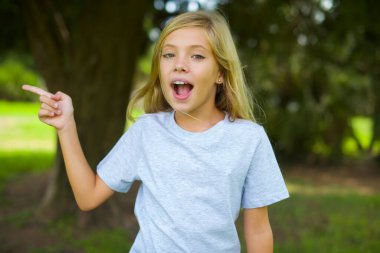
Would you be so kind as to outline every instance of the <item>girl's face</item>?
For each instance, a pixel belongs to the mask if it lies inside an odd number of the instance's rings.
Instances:
[[[215,105],[216,87],[223,82],[223,78],[221,74],[216,60],[212,52],[204,30],[204,29],[196,27],[189,27],[176,30],[168,35],[163,44],[160,61],[160,79],[161,85],[165,98],[174,110],[187,113],[195,117],[198,115],[206,115],[215,111],[216,107]]]

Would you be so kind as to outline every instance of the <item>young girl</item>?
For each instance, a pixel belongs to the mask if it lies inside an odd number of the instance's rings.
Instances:
[[[273,238],[268,216],[267,206],[288,197],[288,193],[270,143],[263,127],[255,123],[241,66],[227,23],[220,14],[200,11],[182,14],[171,20],[163,30],[154,50],[150,79],[144,87],[137,91],[128,108],[129,118],[133,107],[139,99],[144,99],[145,114],[134,123],[97,167],[97,175],[92,171],[83,154],[77,135],[70,96],[60,92],[53,94],[37,88],[25,85],[24,89],[40,95],[41,106],[39,117],[42,121],[56,128],[64,157],[68,176],[78,205],[83,210],[90,210],[100,205],[116,191],[127,192],[135,180],[141,181],[135,205],[135,212],[140,226],[140,230],[130,252],[229,252],[240,252],[240,245],[235,223],[241,208],[244,208],[244,233],[248,252],[273,252]]]

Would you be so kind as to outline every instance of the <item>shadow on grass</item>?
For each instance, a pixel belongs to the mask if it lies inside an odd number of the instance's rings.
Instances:
[[[55,156],[55,152],[36,150],[38,151],[33,151],[29,150],[25,151],[21,151],[0,151],[0,182],[3,182],[22,173],[31,172],[40,172],[45,171],[52,167],[54,160]]]
[[[290,199],[273,206],[270,210],[272,227],[274,228],[275,239],[276,243],[275,247],[277,252],[304,252],[335,253],[346,252],[344,253],[369,252],[380,252],[380,218],[380,195],[368,196],[358,195],[353,193],[345,195],[333,195],[328,194],[322,195],[297,194],[292,194]]]
[[[35,152],[27,151],[0,152],[0,252],[34,252],[32,253],[77,252],[108,252],[113,253],[124,252],[128,252],[132,244],[131,234],[124,228],[108,229],[104,228],[100,229],[79,229],[77,225],[75,217],[69,216],[56,220],[42,223],[36,219],[36,214],[39,209],[39,204],[44,193],[50,173],[49,169],[54,164],[55,153],[51,152]]]

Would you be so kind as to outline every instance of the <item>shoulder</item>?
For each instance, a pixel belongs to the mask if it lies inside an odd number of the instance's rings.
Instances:
[[[172,112],[159,112],[155,113],[149,113],[143,114],[139,116],[136,122],[139,121],[147,122],[156,121],[162,121],[170,117],[171,113]]]
[[[244,134],[245,136],[256,137],[254,138],[261,137],[266,134],[265,130],[263,126],[257,123],[250,120],[242,119],[237,118],[233,121],[228,120],[228,122],[227,126],[232,129],[228,129],[235,132],[236,132],[240,134]]]
[[[171,113],[169,112],[158,112],[156,113],[148,113],[140,115],[134,124],[135,124],[139,125],[143,127],[145,126],[149,126],[149,127],[153,124],[164,124],[170,119]]]
[[[237,145],[244,148],[250,154],[249,150],[254,151],[263,141],[263,140],[267,139],[267,135],[265,130],[263,126],[257,123],[250,120],[240,119],[236,119],[233,121],[226,119],[225,123],[224,136],[224,140],[230,142],[229,145]]]
[[[133,124],[129,126],[128,131],[139,132],[146,130],[152,131],[154,129],[158,127],[165,126],[166,126],[171,116],[171,112],[159,112],[157,113],[148,113],[140,115]]]
[[[132,124],[129,124],[127,129],[124,133],[121,139],[125,142],[125,141],[129,141],[132,139],[137,140],[141,140],[141,137],[147,133],[151,133],[156,132],[156,130],[161,128],[165,126],[165,121],[169,119],[170,117],[170,113],[165,112],[161,112],[159,113],[155,113],[143,114],[138,117]]]

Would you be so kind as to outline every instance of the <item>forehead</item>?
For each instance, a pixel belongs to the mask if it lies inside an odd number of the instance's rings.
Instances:
[[[198,27],[187,27],[185,28],[181,28],[176,30],[172,32],[164,39],[163,43],[163,47],[167,46],[182,47],[190,47],[199,46],[209,50],[211,49],[207,34],[206,33],[205,29]]]

